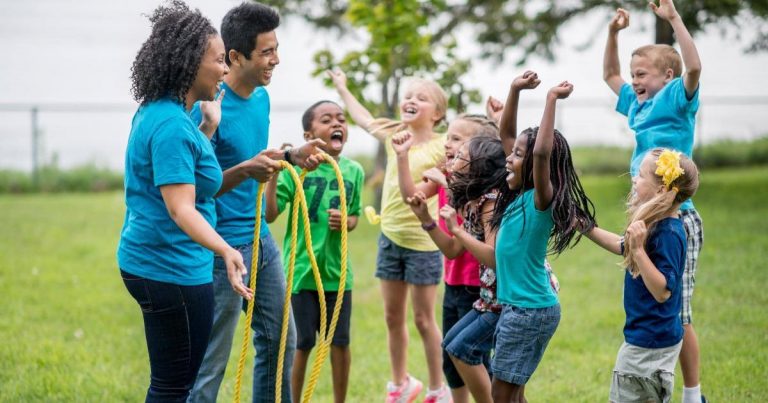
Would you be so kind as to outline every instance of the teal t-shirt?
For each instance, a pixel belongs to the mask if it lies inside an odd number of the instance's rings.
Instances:
[[[648,151],[654,148],[663,147],[677,150],[692,158],[694,143],[695,115],[699,107],[698,87],[690,99],[687,96],[682,78],[678,77],[670,81],[653,97],[640,104],[631,85],[626,83],[621,88],[616,108],[618,112],[628,117],[629,127],[635,132],[636,144],[632,157],[630,168],[631,175],[636,177],[643,159]],[[681,210],[692,209],[694,205],[690,199],[682,204]]]
[[[328,222],[328,209],[340,209],[339,185],[331,164],[323,163],[315,170],[307,174],[303,184],[311,225],[312,245],[325,291],[338,291],[341,272],[341,231],[331,231]],[[346,192],[348,216],[359,216],[362,209],[361,195],[364,179],[364,171],[359,163],[341,156],[338,161]],[[317,290],[305,244],[303,218],[299,217],[297,249],[292,292],[296,293],[302,290]],[[278,175],[277,200],[278,210],[282,212],[287,209],[289,216],[286,235],[283,244],[283,260],[287,272],[290,255],[290,229],[292,225],[291,211],[296,187],[288,170],[284,170]],[[351,290],[353,285],[353,275],[348,258],[345,290]]]
[[[534,203],[534,194],[535,190],[531,189],[516,198],[508,207],[497,234],[495,251],[497,270],[497,294],[500,303],[523,308],[545,308],[558,304],[558,298],[552,289],[545,265],[545,261],[550,234],[554,225],[551,206],[545,211],[537,210]]]
[[[213,253],[194,241],[171,219],[159,189],[162,185],[179,184],[195,184],[196,208],[211,226],[217,225],[214,198],[222,183],[222,173],[209,141],[190,118],[181,104],[168,99],[162,99],[140,107],[133,118],[125,159],[125,194],[126,212],[117,254],[120,268],[129,273],[149,279],[183,285],[198,285],[212,282]]]
[[[268,145],[270,104],[268,94],[264,87],[257,87],[247,99],[239,96],[225,83],[221,85],[226,91],[222,104],[222,116],[221,121],[211,140],[216,157],[222,169],[226,170],[254,156],[265,149]],[[218,218],[216,230],[228,244],[235,246],[247,244],[253,241],[255,218],[256,196],[259,183],[250,177],[234,188],[216,198],[216,210]],[[197,124],[203,120],[197,103],[190,114]],[[260,236],[268,234],[268,229],[263,212]]]

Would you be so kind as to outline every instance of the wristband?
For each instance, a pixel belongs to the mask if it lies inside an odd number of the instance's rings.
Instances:
[[[285,161],[289,163],[291,165],[295,165],[292,160],[291,155],[291,148],[287,148],[284,152],[284,154],[283,156]]]
[[[436,228],[437,227],[437,223],[434,221],[431,222],[427,224],[422,223],[421,226],[421,228],[425,231],[430,231]]]

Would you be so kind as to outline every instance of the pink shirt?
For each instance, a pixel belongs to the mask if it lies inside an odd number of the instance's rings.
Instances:
[[[475,286],[480,287],[479,270],[479,262],[469,251],[465,250],[461,255],[454,259],[444,258],[445,276],[445,283],[454,286],[460,285]],[[441,208],[448,204],[448,198],[445,189],[439,186],[438,193],[438,206]],[[445,233],[450,234],[443,219],[439,217],[438,222],[439,226]],[[460,226],[462,223],[462,219],[459,215],[458,219]]]

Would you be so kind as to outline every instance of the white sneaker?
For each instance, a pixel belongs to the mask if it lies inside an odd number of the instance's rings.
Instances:
[[[423,387],[423,383],[409,375],[408,375],[405,382],[402,385],[398,386],[392,382],[388,382],[387,387],[387,394],[386,403],[410,403],[414,402],[420,393]]]
[[[438,390],[434,391],[428,391],[424,400],[424,403],[453,403],[451,392],[447,386],[444,383]]]

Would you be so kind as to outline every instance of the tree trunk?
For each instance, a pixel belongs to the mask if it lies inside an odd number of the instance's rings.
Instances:
[[[675,43],[674,32],[670,24],[666,21],[656,16],[655,33],[655,44],[666,44],[671,46]]]

